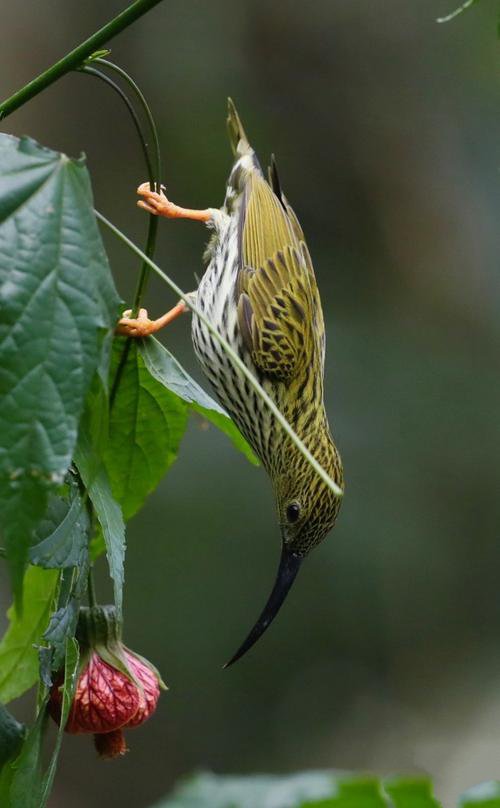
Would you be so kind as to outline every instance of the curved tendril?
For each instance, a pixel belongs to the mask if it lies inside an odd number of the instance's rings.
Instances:
[[[161,175],[161,156],[157,128],[149,106],[143,94],[137,84],[125,70],[107,59],[96,57],[92,62],[81,66],[78,71],[92,75],[102,80],[116,92],[125,104],[131,116],[141,144],[151,188],[155,188],[160,181]],[[112,71],[121,77],[129,86],[135,95],[148,123],[154,148],[154,166],[149,151],[149,145],[140,120],[132,102],[122,88],[105,73],[95,68],[95,63]],[[131,341],[129,337],[125,342],[111,387],[110,394],[110,409],[114,402],[131,347]],[[134,296],[132,311],[132,317],[137,316],[146,287],[150,271],[148,264],[143,260]],[[148,258],[152,258],[155,250],[158,221],[156,216],[150,214],[145,248],[144,252]]]
[[[99,70],[89,65],[85,65],[78,69],[78,72],[82,72],[94,76],[98,78],[110,86],[120,97],[125,104],[131,116],[140,140],[145,160],[150,181],[154,181],[154,173],[152,164],[149,153],[148,146],[142,127],[140,120],[131,101],[121,87],[105,74]]]
[[[151,110],[144,95],[136,83],[129,74],[119,66],[112,62],[104,58],[99,57],[93,60],[94,62],[110,69],[122,77],[129,85],[136,95],[139,102],[145,114],[151,131],[152,139],[155,151],[155,159],[156,163],[153,177],[149,180],[160,180],[162,172],[161,163],[161,156],[157,128]]]
[[[149,159],[147,162],[149,178],[151,188],[155,188],[161,182],[162,171],[161,154],[158,133],[155,121],[150,108],[144,95],[135,81],[124,69],[107,59],[98,57],[93,61],[111,70],[124,79],[134,92],[148,122],[154,148],[155,160],[154,170],[151,169]],[[142,298],[145,292],[150,271],[147,264],[143,262],[136,289],[132,309],[132,317],[137,316]],[[145,253],[149,258],[153,257],[155,249],[158,219],[155,215],[150,215],[148,232],[145,249]]]

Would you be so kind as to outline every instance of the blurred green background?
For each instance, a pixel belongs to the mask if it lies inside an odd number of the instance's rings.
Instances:
[[[225,131],[225,97],[233,96],[262,162],[275,152],[284,188],[303,225],[316,268],[327,322],[327,407],[346,470],[347,491],[337,528],[308,561],[280,617],[251,654],[229,671],[220,670],[252,624],[270,589],[280,549],[269,480],[234,451],[227,438],[193,419],[177,463],[128,530],[125,640],[158,665],[171,688],[150,723],[128,734],[131,754],[112,765],[97,763],[90,739],[66,738],[51,807],[149,806],[186,773],[203,767],[223,772],[284,771],[313,767],[432,773],[446,806],[469,784],[500,775],[500,554],[499,209],[499,55],[495,3],[485,1],[447,26],[437,26],[434,18],[453,9],[453,0],[318,0],[298,2],[168,0],[111,43],[113,59],[133,73],[149,100],[158,122],[164,158],[164,180],[173,200],[190,207],[220,205],[231,158]],[[119,100],[95,79],[72,73],[3,122],[5,132],[29,134],[50,147],[87,156],[98,208],[141,244],[147,219],[135,206],[134,189],[146,176],[134,130]],[[1,95],[5,98],[122,9],[124,1],[22,0],[2,5]],[[193,222],[161,222],[157,260],[186,291],[194,287],[207,232]],[[119,290],[128,301],[137,275],[137,261],[104,234]],[[187,317],[161,337],[198,380]],[[149,311],[156,316],[175,301],[166,286],[153,278],[148,294]],[[98,591],[109,597],[106,569],[102,560]],[[8,584],[2,578],[1,613],[9,602]]]

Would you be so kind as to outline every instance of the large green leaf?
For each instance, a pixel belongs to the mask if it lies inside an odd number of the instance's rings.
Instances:
[[[258,460],[250,447],[224,409],[205,392],[189,375],[167,349],[155,338],[150,337],[139,341],[139,349],[145,364],[151,375],[169,390],[190,405],[191,409],[197,412],[212,423],[229,437],[237,449],[242,452],[253,464],[258,465]]]
[[[183,400],[169,390],[147,371],[135,341],[130,347],[110,416],[109,427],[109,439],[104,454],[104,458],[114,497],[121,505],[124,517],[128,519],[138,511],[147,495],[155,489],[158,483],[177,456],[180,442],[185,431],[187,420],[187,407]],[[122,354],[125,340],[116,338],[111,371],[115,371]]]
[[[23,574],[33,527],[45,512],[48,493],[61,483],[72,457],[86,394],[96,368],[101,368],[106,354],[102,339],[105,329],[109,332],[114,322],[118,301],[95,219],[89,180],[83,160],[71,160],[64,155],[44,148],[27,138],[20,139],[0,134],[0,281],[2,292],[0,334],[0,514],[16,601],[20,603]]]
[[[24,586],[26,595],[24,611],[20,616],[12,605],[7,612],[10,621],[10,625],[0,644],[0,702],[6,703],[19,696],[35,684],[38,678],[38,655],[35,647],[41,640],[48,623],[56,592],[59,575],[59,570],[45,570],[41,568],[30,566],[25,573]]]

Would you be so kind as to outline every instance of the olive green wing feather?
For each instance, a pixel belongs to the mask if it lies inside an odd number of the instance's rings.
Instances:
[[[317,351],[322,364],[324,352],[324,327],[320,301],[313,269],[300,225],[278,186],[279,197],[259,172],[255,171],[247,179],[244,198],[240,210],[240,266],[237,290],[239,327],[256,367],[272,379],[288,382],[312,364]]]

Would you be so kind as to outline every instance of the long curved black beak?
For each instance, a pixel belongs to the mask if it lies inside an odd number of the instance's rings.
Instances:
[[[291,552],[283,544],[280,561],[274,586],[267,602],[259,618],[245,640],[234,655],[223,667],[226,668],[233,664],[245,654],[257,641],[267,629],[277,614],[287,595],[293,583],[300,568],[303,558]]]

